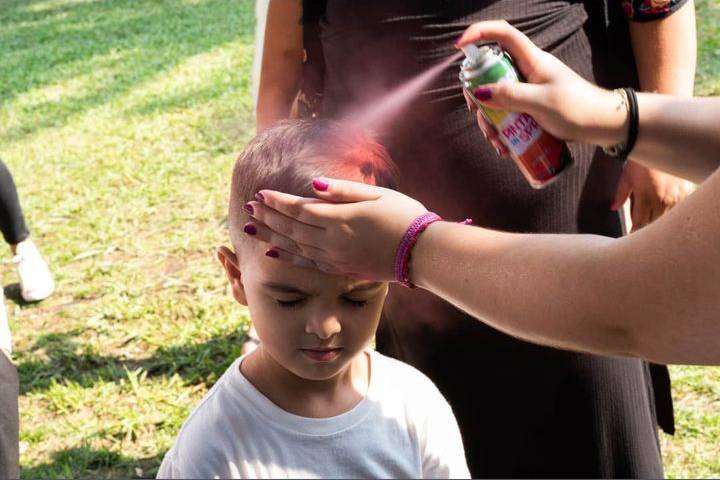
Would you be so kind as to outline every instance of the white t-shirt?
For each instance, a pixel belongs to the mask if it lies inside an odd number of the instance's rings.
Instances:
[[[370,351],[371,377],[367,395],[350,411],[334,417],[317,419],[298,416],[281,409],[256,389],[242,374],[239,367],[243,357],[236,360],[212,388],[186,421],[172,447],[165,456],[157,476],[163,478],[469,478],[460,432],[450,406],[432,382],[414,367]]]

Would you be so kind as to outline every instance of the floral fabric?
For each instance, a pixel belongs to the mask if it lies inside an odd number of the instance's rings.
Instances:
[[[682,6],[688,0],[621,0],[623,9],[630,20],[639,22],[656,20],[662,18],[671,14]]]

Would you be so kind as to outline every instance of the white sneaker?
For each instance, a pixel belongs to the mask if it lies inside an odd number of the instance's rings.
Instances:
[[[9,356],[12,350],[12,340],[8,322],[7,313],[4,300],[5,300],[3,290],[0,286],[0,350],[4,350]]]
[[[34,302],[42,300],[46,298],[52,294],[55,288],[53,279],[46,262],[41,256],[37,248],[31,240],[27,239],[16,246],[16,254],[13,258],[13,261],[16,265],[20,281],[22,298],[27,302]]]

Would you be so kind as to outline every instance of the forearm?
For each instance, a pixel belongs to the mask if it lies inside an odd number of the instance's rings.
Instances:
[[[634,55],[636,62],[640,91],[667,94],[680,97],[693,97],[697,53],[696,28],[694,4],[691,0],[677,11],[665,18],[648,22],[630,22],[629,27]],[[640,148],[641,161],[643,156]],[[630,155],[633,160],[635,155]]]
[[[302,14],[302,4],[300,0],[270,0],[266,22],[264,46],[263,50],[259,85],[258,100],[256,110],[256,120],[257,130],[261,131],[279,120],[288,118],[295,98],[299,89],[302,67],[303,47],[301,18]]]
[[[694,194],[655,223],[633,235],[619,240],[596,236],[511,234],[446,223],[433,224],[423,233],[413,253],[411,277],[416,284],[433,292],[485,322],[512,335],[537,343],[563,348],[613,355],[634,355],[662,362],[719,363],[720,359],[720,264],[720,218],[717,214],[717,197],[720,193],[720,174],[716,174]]]
[[[510,334],[537,343],[572,349],[578,347],[600,353],[627,354],[631,352],[631,337],[626,327],[606,322],[608,303],[606,297],[612,295],[613,283],[608,277],[619,273],[603,267],[613,240],[601,236],[535,235],[513,234],[443,223],[432,225],[421,237],[413,253],[411,277],[416,284],[444,298],[482,321]]]
[[[647,93],[638,93],[639,126],[637,139],[631,155],[632,159],[650,168],[659,169],[694,182],[700,183],[713,173],[720,165],[720,97],[687,98]],[[603,146],[611,145],[626,141],[628,134],[628,110],[618,107],[619,97],[607,91],[601,91],[592,109],[594,113],[588,128],[581,128],[578,140]]]
[[[691,0],[676,12],[666,18],[644,23],[630,22],[631,41],[637,68],[640,90],[688,97],[693,95],[695,77],[697,50],[695,13],[693,1]]]
[[[632,153],[632,159],[652,168],[657,168],[698,183],[713,173],[720,165],[720,98],[703,98],[689,99],[649,94],[638,94],[639,108],[639,131],[637,141]]]
[[[259,89],[258,101],[256,109],[256,127],[258,132],[262,131],[277,122],[284,119],[290,118],[293,103],[297,94],[297,87],[292,85],[263,86],[262,82]]]

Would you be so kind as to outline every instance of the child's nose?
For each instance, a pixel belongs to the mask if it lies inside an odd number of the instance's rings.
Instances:
[[[325,340],[330,338],[341,331],[341,325],[336,315],[325,313],[314,316],[306,325],[306,333],[315,335],[321,339]]]

